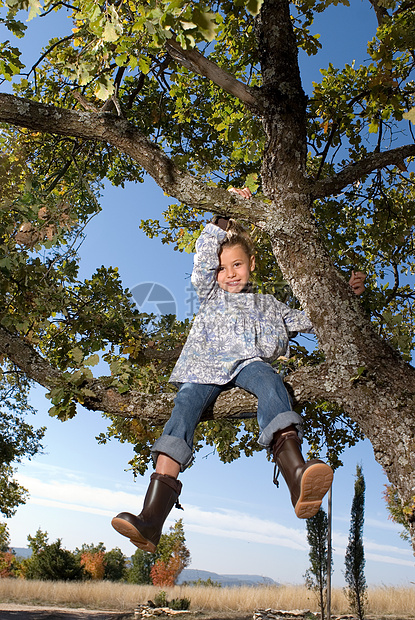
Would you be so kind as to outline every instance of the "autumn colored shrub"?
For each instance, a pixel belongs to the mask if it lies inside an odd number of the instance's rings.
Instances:
[[[173,586],[175,579],[175,574],[176,572],[171,565],[171,561],[165,562],[162,560],[157,560],[151,569],[150,574],[152,581],[153,585],[158,586]]]
[[[18,576],[20,567],[20,564],[11,550],[6,551],[0,551],[0,578],[5,578]]]
[[[89,551],[82,553],[80,561],[81,565],[88,574],[92,580],[103,580],[105,573],[105,568],[106,564],[105,559],[105,551],[92,552]]]

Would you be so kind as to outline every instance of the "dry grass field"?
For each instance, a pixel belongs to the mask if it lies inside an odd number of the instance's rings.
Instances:
[[[62,582],[36,581],[2,578],[0,582],[0,605],[5,603],[45,605],[53,605],[72,608],[81,607],[106,610],[131,611],[139,605],[153,599],[161,591],[161,587],[106,582]],[[257,608],[291,609],[309,609],[316,612],[318,608],[314,594],[308,591],[302,586],[279,586],[228,588],[177,586],[173,588],[164,588],[168,599],[181,598],[189,598],[191,602],[190,610],[209,613],[214,612],[239,612],[243,615],[250,614]],[[398,618],[415,618],[415,587],[398,588],[394,587],[373,587],[368,590],[367,616],[379,618],[391,617]],[[342,589],[338,588],[332,591],[332,613],[337,615],[349,613],[348,604]]]

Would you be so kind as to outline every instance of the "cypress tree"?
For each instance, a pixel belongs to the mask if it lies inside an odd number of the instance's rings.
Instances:
[[[327,583],[327,551],[328,529],[328,520],[327,515],[324,510],[320,508],[316,515],[306,520],[307,540],[310,547],[309,555],[310,567],[304,575],[306,588],[312,590],[316,593],[318,599],[321,615],[321,619],[324,620],[325,616],[326,591]]]
[[[351,511],[351,518],[348,543],[345,558],[345,568],[346,592],[349,602],[352,611],[357,615],[360,620],[363,620],[367,595],[367,586],[364,571],[365,562],[363,540],[364,509],[365,493],[365,482],[361,466],[356,465],[356,478],[354,488],[354,494]]]

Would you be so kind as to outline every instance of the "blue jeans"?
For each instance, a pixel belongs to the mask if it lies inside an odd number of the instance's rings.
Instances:
[[[192,463],[193,441],[195,429],[203,413],[216,399],[222,391],[235,387],[239,387],[256,396],[258,400],[257,417],[260,431],[259,444],[268,449],[272,441],[274,433],[291,425],[295,425],[301,439],[302,433],[302,418],[292,410],[290,398],[280,375],[267,363],[259,361],[251,363],[242,369],[232,381],[224,385],[188,383],[182,384],[175,398],[175,404],[170,419],[166,424],[161,437],[157,439],[152,448],[152,455],[155,463],[159,453],[166,454],[181,465],[182,472]]]

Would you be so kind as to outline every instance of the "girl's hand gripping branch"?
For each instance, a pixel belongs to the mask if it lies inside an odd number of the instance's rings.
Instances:
[[[349,284],[353,291],[356,295],[360,295],[364,292],[365,288],[364,281],[366,277],[366,273],[359,271],[353,271],[350,279]]]
[[[252,194],[249,188],[247,187],[242,188],[238,188],[230,187],[228,190],[228,191],[239,194],[240,195],[243,197],[248,198],[252,197]]]

